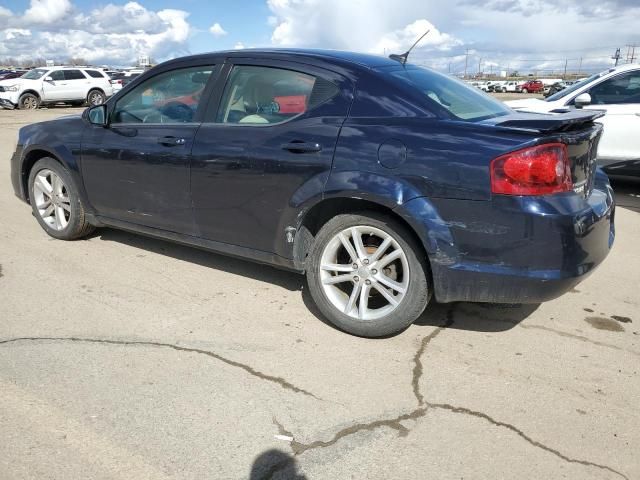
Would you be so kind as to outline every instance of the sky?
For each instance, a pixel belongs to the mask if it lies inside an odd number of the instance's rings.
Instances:
[[[636,62],[640,56],[640,0],[261,0],[143,0],[129,1],[63,0],[0,0],[0,59],[12,58],[23,59],[35,57],[60,61],[78,57],[97,65],[127,66],[135,63],[139,55],[146,54],[158,62],[183,55],[224,49],[270,47],[306,47],[361,51],[377,54],[402,53],[423,31],[431,30],[410,56],[413,62],[457,74],[466,73],[510,71],[535,72],[541,75],[563,70],[566,62],[568,71],[595,72],[612,65],[611,56],[619,46],[625,62],[629,44],[636,44]]]

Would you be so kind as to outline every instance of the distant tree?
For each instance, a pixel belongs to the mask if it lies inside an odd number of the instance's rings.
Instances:
[[[69,65],[76,66],[87,65],[88,63],[85,58],[81,57],[71,57],[73,58],[69,58],[68,63]]]

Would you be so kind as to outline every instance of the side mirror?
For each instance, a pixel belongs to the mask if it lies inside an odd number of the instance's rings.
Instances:
[[[53,82],[53,78],[50,76],[46,76],[44,80],[48,82]]]
[[[591,104],[592,100],[592,99],[589,93],[583,93],[574,98],[574,104],[576,108],[582,108]]]
[[[106,105],[103,104],[89,108],[86,112],[86,119],[93,125],[105,127],[107,124],[107,114]]]

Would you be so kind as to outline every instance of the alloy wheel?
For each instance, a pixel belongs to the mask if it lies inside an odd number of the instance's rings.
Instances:
[[[66,228],[69,222],[71,214],[71,204],[68,190],[61,178],[55,173],[47,168],[37,173],[34,181],[33,190],[34,201],[38,212],[43,221],[51,228],[55,230],[60,231]]]
[[[92,106],[99,105],[103,103],[103,95],[98,92],[92,92],[92,93],[89,97],[89,102]]]
[[[388,315],[399,306],[409,289],[409,264],[405,253],[398,242],[390,235],[382,230],[371,226],[360,225],[347,228],[335,235],[327,244],[322,253],[320,263],[320,279],[325,295],[334,307],[348,316],[362,320],[374,320]]]
[[[35,97],[31,96],[26,96],[28,97],[24,98],[22,104],[25,109],[36,109],[37,107],[37,100]]]

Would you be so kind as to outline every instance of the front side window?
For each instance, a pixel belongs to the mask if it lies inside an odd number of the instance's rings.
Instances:
[[[226,85],[216,120],[219,123],[263,125],[282,123],[303,114],[337,94],[339,90],[334,84],[318,77],[295,71],[269,67],[251,66],[234,66]]]
[[[502,103],[474,88],[450,76],[423,68],[399,68],[389,71],[390,75],[402,82],[419,91],[426,97],[446,110],[456,118],[467,121],[477,121],[509,114],[510,110]]]
[[[591,97],[591,104],[596,105],[621,104],[633,104],[640,103],[640,71],[632,71],[610,78],[591,88],[588,92]]]
[[[84,74],[79,70],[64,70],[64,74],[65,80],[85,80],[86,78]]]
[[[197,109],[201,102],[205,87],[213,71],[214,66],[201,66],[174,70],[157,75],[145,81],[123,96],[116,104],[111,119],[111,123],[188,123],[193,121]]]
[[[64,71],[60,70],[56,70],[58,71],[53,71],[48,75],[51,79],[53,81],[64,81],[65,79]]]

